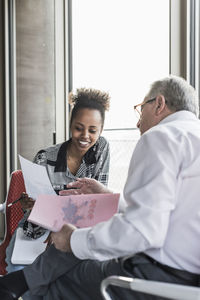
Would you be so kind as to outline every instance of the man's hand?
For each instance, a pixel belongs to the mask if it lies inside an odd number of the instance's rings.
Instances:
[[[89,194],[108,193],[112,193],[112,191],[111,191],[101,183],[98,181],[94,179],[88,178],[77,178],[75,182],[72,182],[67,185],[68,190],[63,190],[59,192],[59,195],[64,196],[70,195],[85,194]]]
[[[60,231],[56,232],[52,232],[50,236],[50,242],[54,244],[55,248],[61,251],[66,252],[72,252],[70,244],[70,240],[72,232],[76,229],[76,227],[70,224],[64,224]]]

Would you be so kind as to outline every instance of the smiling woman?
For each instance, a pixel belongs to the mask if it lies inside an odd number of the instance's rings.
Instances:
[[[108,94],[95,89],[78,89],[76,94],[69,93],[69,101],[71,108],[70,128],[71,138],[67,141],[61,144],[55,145],[38,152],[34,160],[38,164],[46,166],[51,182],[55,190],[58,191],[65,189],[67,184],[73,181],[78,177],[85,177],[94,178],[106,185],[108,181],[109,161],[109,145],[106,139],[100,136],[104,125],[105,111],[109,109],[109,103],[110,99]]]
[[[71,116],[70,126],[71,136],[67,151],[67,164],[72,174],[76,174],[81,164],[82,159],[85,155],[90,156],[90,162],[95,161],[96,152],[99,145],[99,143],[104,143],[105,139],[100,137],[104,124],[105,114],[105,110],[109,110],[109,96],[105,93],[98,90],[90,89],[78,89],[77,94],[73,95],[71,92],[69,99],[70,103],[72,107]],[[102,181],[99,177],[93,177],[96,179]],[[108,183],[104,181],[103,184]]]
[[[70,168],[71,173],[75,175],[81,163],[82,159],[85,154],[97,141],[101,132],[102,128],[102,121],[100,111],[96,110],[84,108],[79,110],[79,111],[76,115],[71,124],[71,133],[72,137],[68,148],[67,155],[67,163],[69,170]]]
[[[70,94],[69,101],[72,109],[70,123],[71,138],[63,143],[55,145],[39,151],[34,158],[34,162],[46,167],[50,180],[54,189],[57,193],[61,190],[65,190],[67,184],[76,180],[76,178],[82,178],[84,177],[93,178],[105,185],[108,183],[108,179],[110,156],[109,145],[107,141],[101,134],[104,125],[105,111],[109,109],[110,98],[108,94],[95,89],[78,89],[76,94]],[[35,226],[26,220],[30,212],[28,212],[21,222],[19,226],[23,228],[26,235],[32,238],[36,238],[44,234],[44,229],[37,226]],[[23,266],[15,265],[11,264],[11,257],[13,249],[15,237],[15,234],[14,234],[8,247],[6,261],[8,266],[7,269],[8,272],[23,268]]]

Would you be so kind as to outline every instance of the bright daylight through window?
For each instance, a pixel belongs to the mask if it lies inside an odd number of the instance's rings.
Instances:
[[[73,89],[81,87],[89,87],[101,89],[109,92],[111,96],[111,106],[110,111],[106,116],[104,136],[109,139],[111,147],[111,178],[115,174],[115,180],[110,184],[117,189],[123,187],[122,177],[126,177],[127,166],[131,156],[132,151],[139,135],[138,130],[134,130],[137,121],[134,114],[133,106],[138,103],[142,102],[144,96],[151,82],[159,77],[163,77],[169,74],[169,0],[142,0],[138,1],[128,0],[72,0],[72,54],[73,76]],[[108,129],[121,129],[115,130],[108,131]],[[118,171],[118,173],[114,166],[115,164]]]

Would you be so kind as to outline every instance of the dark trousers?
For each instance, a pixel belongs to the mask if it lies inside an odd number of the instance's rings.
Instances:
[[[94,260],[80,260],[71,254],[62,252],[55,249],[53,245],[49,249],[39,256],[33,264],[26,267],[23,271],[28,285],[33,296],[33,297],[29,299],[40,300],[103,300],[100,291],[100,284],[102,280],[108,276],[113,275],[127,276],[134,278],[140,278],[159,281],[175,283],[186,285],[198,286],[199,282],[199,276],[188,272],[178,270],[159,264],[149,257],[141,253],[134,256],[126,260],[120,259],[101,262]],[[158,299],[158,297],[152,296],[116,287],[110,287],[110,293],[114,299],[131,300],[152,300]]]

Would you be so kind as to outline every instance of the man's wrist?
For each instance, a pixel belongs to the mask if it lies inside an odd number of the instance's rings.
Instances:
[[[69,248],[69,252],[70,252],[74,253],[73,252],[71,245],[71,239],[72,235],[75,230],[76,229],[72,229],[71,232],[70,234],[69,232],[69,240],[68,238],[69,243],[68,248]]]

